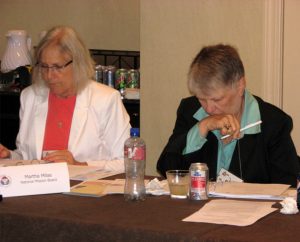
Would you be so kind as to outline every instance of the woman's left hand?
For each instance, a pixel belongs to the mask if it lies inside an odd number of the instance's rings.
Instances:
[[[79,162],[75,160],[71,152],[67,150],[59,150],[57,151],[49,152],[46,156],[42,157],[43,160],[51,162],[65,162],[71,165],[87,165],[87,163],[85,162]]]

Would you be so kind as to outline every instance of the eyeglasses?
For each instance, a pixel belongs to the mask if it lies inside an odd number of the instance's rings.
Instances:
[[[56,73],[60,73],[69,65],[74,61],[72,60],[71,60],[65,64],[60,66],[61,65],[57,65],[49,66],[45,64],[39,63],[35,64],[40,68],[41,68],[42,73],[46,73],[50,70],[51,70]]]

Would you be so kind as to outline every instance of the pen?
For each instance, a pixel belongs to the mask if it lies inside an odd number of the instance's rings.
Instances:
[[[245,130],[260,124],[262,123],[261,119],[260,121],[258,121],[254,123],[249,124],[244,127],[240,129],[240,133],[241,132]],[[229,137],[230,135],[231,137],[231,134],[227,134],[227,135],[221,137],[221,140]]]

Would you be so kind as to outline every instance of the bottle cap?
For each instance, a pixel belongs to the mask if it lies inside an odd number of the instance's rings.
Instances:
[[[140,133],[139,128],[131,128],[130,131],[130,136],[135,137],[139,137],[140,135]]]

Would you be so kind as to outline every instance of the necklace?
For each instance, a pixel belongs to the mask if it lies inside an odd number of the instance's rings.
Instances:
[[[70,100],[62,100],[50,93],[48,100],[49,101],[48,106],[48,110],[45,130],[43,150],[60,150],[68,148],[69,139],[71,128],[73,116],[76,100],[76,96],[70,98]]]
[[[67,128],[70,126],[71,121],[75,105],[76,97],[77,96],[73,96],[68,98],[60,98],[54,95],[55,94],[50,94],[51,101],[52,117],[52,121],[59,130]]]
[[[62,121],[58,121],[57,123],[57,127],[60,128],[64,127],[63,126],[63,122]]]

